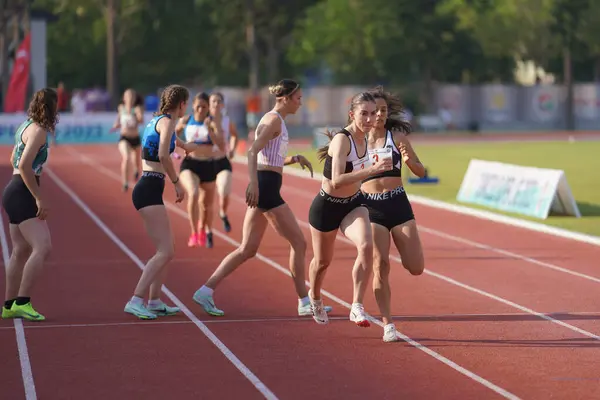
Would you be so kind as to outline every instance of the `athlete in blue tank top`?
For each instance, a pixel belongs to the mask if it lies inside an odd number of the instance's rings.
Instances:
[[[132,192],[132,203],[143,220],[156,247],[156,251],[145,266],[131,298],[125,306],[124,311],[141,319],[154,319],[162,315],[172,315],[179,312],[179,308],[166,305],[160,298],[162,285],[169,262],[174,257],[173,236],[163,198],[166,176],[174,184],[176,195],[176,202],[182,202],[184,195],[184,191],[171,157],[176,145],[182,147],[186,152],[193,151],[198,145],[191,143],[185,143],[175,136],[175,127],[177,120],[185,114],[189,93],[185,86],[173,85],[164,89],[160,102],[160,114],[156,116],[146,125],[142,137],[142,176],[137,182]],[[143,300],[147,296],[149,300],[146,307]]]
[[[171,118],[170,114],[160,114],[162,115],[155,116],[146,126],[143,133],[142,142],[142,159],[147,161],[160,162],[159,157],[159,146],[160,136],[157,130],[158,121],[164,117]],[[178,139],[174,132],[170,139],[169,154],[173,153],[176,146],[176,142]]]

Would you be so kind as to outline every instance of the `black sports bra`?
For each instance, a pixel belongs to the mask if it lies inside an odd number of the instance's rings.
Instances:
[[[344,173],[348,173],[353,172],[354,168],[353,165],[353,161],[354,161],[368,157],[367,142],[365,137],[365,154],[361,157],[359,157],[357,152],[356,145],[350,132],[345,129],[343,129],[339,132],[347,136],[351,143],[351,149],[349,150],[347,160],[346,160]],[[331,181],[332,178],[332,158],[328,153],[325,159],[323,171],[323,176]]]

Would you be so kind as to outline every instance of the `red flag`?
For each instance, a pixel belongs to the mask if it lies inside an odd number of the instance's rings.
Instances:
[[[4,111],[8,113],[22,112],[25,111],[25,101],[30,71],[30,34],[28,33],[24,38],[17,51],[8,88],[7,89],[4,107]]]

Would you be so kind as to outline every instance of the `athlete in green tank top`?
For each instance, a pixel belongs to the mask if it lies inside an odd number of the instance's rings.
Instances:
[[[22,155],[25,148],[25,144],[22,139],[23,132],[34,122],[30,119],[28,119],[20,125],[15,134],[15,145],[13,153],[13,158],[12,162],[15,169],[17,169],[21,160]],[[38,151],[32,165],[35,174],[39,176],[42,172],[43,166],[47,160],[48,156],[48,142],[46,142]]]

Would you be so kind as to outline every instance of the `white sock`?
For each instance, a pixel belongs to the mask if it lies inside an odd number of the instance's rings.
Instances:
[[[143,304],[143,298],[139,297],[134,295],[131,299],[130,302],[135,305],[139,305]]]
[[[149,300],[148,305],[150,307],[158,307],[162,306],[162,301],[160,299],[157,299],[153,300]]]
[[[213,295],[214,291],[214,290],[204,285],[199,289],[200,294],[211,296]]]
[[[310,300],[308,296],[305,297],[298,300],[300,306],[304,306],[310,303]]]

